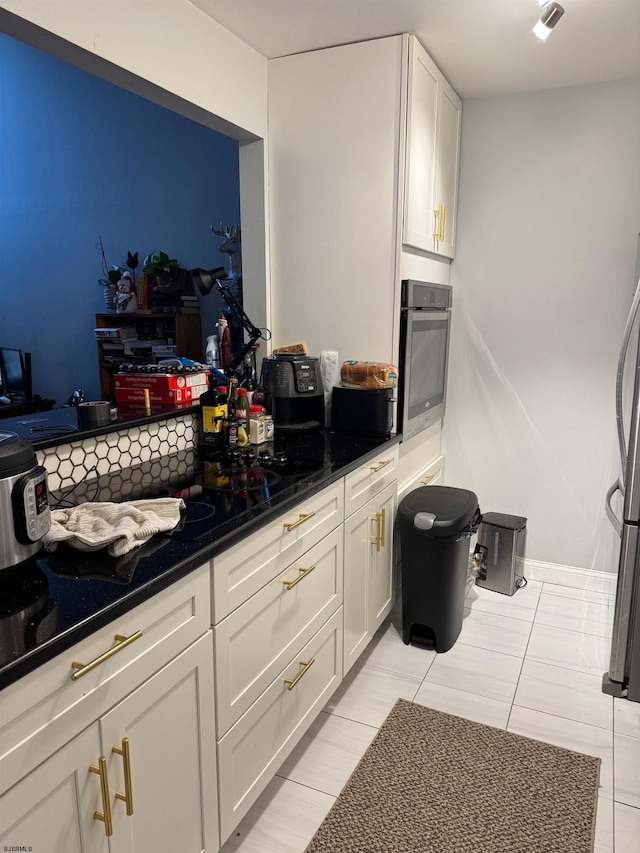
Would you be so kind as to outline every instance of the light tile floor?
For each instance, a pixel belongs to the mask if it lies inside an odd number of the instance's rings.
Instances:
[[[400,609],[396,608],[303,739],[224,846],[223,853],[302,853],[398,697],[602,758],[595,853],[636,853],[640,848],[640,705],[601,694],[601,677],[608,667],[613,595],[556,584],[532,581],[510,598],[472,585],[468,593],[463,627],[456,645],[443,655],[402,644]]]

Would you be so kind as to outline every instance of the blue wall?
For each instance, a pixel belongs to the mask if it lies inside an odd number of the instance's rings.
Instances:
[[[164,250],[188,268],[227,266],[228,258],[217,250],[223,240],[211,234],[211,223],[240,224],[238,143],[232,140],[0,33],[0,344],[33,352],[33,392],[56,400],[60,406],[75,388],[83,388],[87,399],[100,399],[94,315],[105,310],[103,292],[96,282],[102,277],[98,235],[102,235],[108,263],[124,265],[128,250],[139,253],[140,259],[153,250]],[[203,332],[210,335],[217,312],[213,292],[203,303]]]

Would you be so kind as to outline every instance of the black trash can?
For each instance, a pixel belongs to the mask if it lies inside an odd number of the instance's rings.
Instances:
[[[443,486],[426,486],[413,490],[401,501],[396,518],[396,538],[402,582],[402,602],[403,642],[444,652],[450,649],[457,639],[462,627],[465,593],[469,562],[469,538],[475,533],[482,518],[476,495],[468,490]]]

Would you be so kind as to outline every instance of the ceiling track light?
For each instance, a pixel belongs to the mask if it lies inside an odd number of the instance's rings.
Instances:
[[[557,23],[564,13],[564,9],[559,3],[547,0],[538,0],[543,10],[541,17],[533,28],[533,33],[539,40],[544,41],[546,40]]]

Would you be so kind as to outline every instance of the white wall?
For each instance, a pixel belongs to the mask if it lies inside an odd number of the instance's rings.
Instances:
[[[640,226],[640,79],[491,99],[473,100],[464,103],[457,257],[451,267],[454,303],[448,407],[443,434],[448,483],[476,491],[482,510],[524,515],[528,518],[527,558],[612,572],[617,543],[603,510],[604,492],[617,475],[614,399],[619,344],[632,295],[637,236]]]

